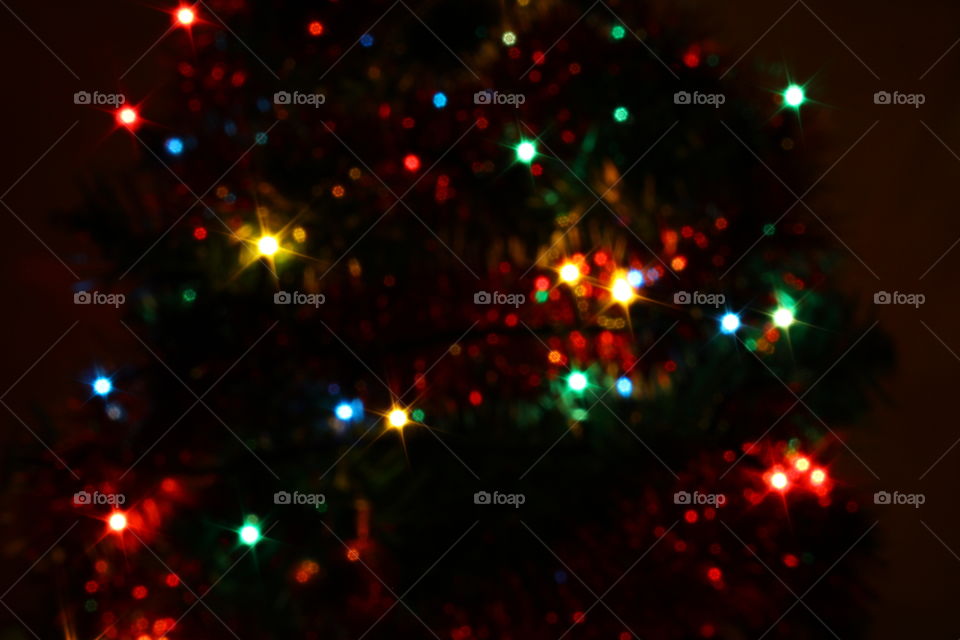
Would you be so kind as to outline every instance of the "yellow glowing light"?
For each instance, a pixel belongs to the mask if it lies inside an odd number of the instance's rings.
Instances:
[[[564,282],[572,284],[577,282],[580,279],[581,275],[579,267],[575,264],[571,262],[567,262],[560,268],[560,277]]]
[[[388,421],[391,427],[399,429],[405,426],[409,420],[407,412],[405,410],[398,408],[394,408],[388,415]]]
[[[811,474],[811,482],[816,485],[823,484],[826,479],[826,473],[821,469],[815,469]]]
[[[797,470],[802,472],[808,470],[810,467],[810,461],[807,457],[802,457],[797,459],[795,463],[795,467]]]
[[[627,304],[635,298],[636,294],[626,277],[617,277],[614,281],[611,289],[612,297],[618,302],[622,304]]]
[[[270,235],[267,235],[262,237],[258,240],[257,247],[260,254],[264,256],[273,256],[279,249],[279,244],[276,238]]]

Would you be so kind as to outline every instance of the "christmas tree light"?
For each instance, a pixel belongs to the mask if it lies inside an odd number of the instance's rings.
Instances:
[[[773,313],[773,321],[775,325],[781,328],[786,328],[790,326],[794,323],[795,319],[793,311],[786,307],[780,307]]]
[[[108,525],[111,530],[115,532],[120,532],[127,528],[128,522],[126,515],[118,511],[111,514],[108,520]]]
[[[582,392],[588,385],[588,381],[586,376],[581,372],[575,371],[568,376],[567,383],[569,388],[576,392]]]
[[[389,425],[394,428],[399,429],[403,428],[409,421],[408,412],[400,408],[393,408],[387,416]]]
[[[799,108],[805,101],[805,92],[803,88],[796,84],[790,84],[784,91],[782,95],[785,103],[789,106],[795,108]]]
[[[569,284],[574,284],[580,279],[581,275],[579,267],[573,262],[568,262],[563,264],[559,272],[561,280]]]
[[[515,149],[517,160],[526,164],[530,164],[536,155],[536,146],[531,141],[522,141]]]
[[[111,380],[108,378],[101,376],[96,379],[92,385],[94,393],[100,396],[105,397],[112,391],[113,387]]]
[[[741,323],[739,316],[733,313],[726,313],[721,319],[721,329],[723,333],[731,334],[737,331]]]
[[[261,531],[257,523],[259,521],[254,517],[252,516],[247,518],[246,523],[241,528],[238,533],[239,538],[242,543],[251,547],[257,544],[261,538]]]
[[[277,238],[271,235],[265,235],[260,238],[257,243],[257,248],[260,255],[268,257],[275,255],[279,249],[279,244]]]

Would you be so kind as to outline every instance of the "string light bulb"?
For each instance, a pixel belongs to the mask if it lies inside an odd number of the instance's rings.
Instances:
[[[94,393],[100,396],[105,397],[112,391],[113,387],[111,380],[108,378],[102,376],[97,378],[92,385]]]
[[[738,330],[741,324],[739,316],[734,313],[726,313],[721,319],[721,332],[728,334],[733,334]]]
[[[127,518],[122,512],[117,511],[117,512],[112,513],[108,519],[108,525],[111,530],[115,532],[121,532],[126,528],[128,523]]]
[[[611,294],[614,300],[622,304],[629,304],[636,296],[634,289],[627,278],[628,277],[620,276],[614,280],[611,290]]]
[[[562,281],[570,284],[574,284],[579,281],[581,274],[579,267],[574,262],[566,262],[561,267],[559,274]]]
[[[193,9],[189,7],[181,7],[176,13],[177,22],[182,26],[187,27],[194,23],[196,15]]]
[[[587,388],[588,382],[586,375],[583,372],[575,371],[569,375],[567,381],[568,387],[573,391],[580,392]]]
[[[786,474],[780,470],[772,474],[770,478],[770,485],[775,489],[779,491],[783,491],[789,486],[789,480]]]
[[[522,141],[515,149],[516,156],[519,161],[529,165],[536,155],[536,147],[533,142],[527,141]]]
[[[409,422],[408,412],[400,408],[394,408],[387,416],[389,425],[394,428],[401,429]]]
[[[257,544],[261,538],[261,531],[258,525],[258,519],[252,516],[247,518],[245,523],[238,532],[239,539],[244,544],[251,547]]]
[[[257,243],[257,248],[260,255],[268,257],[275,255],[279,249],[279,243],[276,237],[271,235],[265,235],[260,238]]]
[[[773,321],[776,326],[782,328],[786,328],[793,324],[796,319],[792,310],[786,307],[780,307],[773,313]]]
[[[798,108],[805,102],[805,93],[803,88],[796,84],[791,84],[783,91],[783,100],[789,107]]]
[[[124,107],[117,112],[117,119],[120,124],[129,128],[135,125],[138,120],[138,115],[135,109],[131,107]]]

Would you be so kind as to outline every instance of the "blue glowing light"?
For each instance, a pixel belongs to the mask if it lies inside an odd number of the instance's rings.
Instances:
[[[165,147],[168,153],[175,156],[179,155],[183,152],[184,148],[184,144],[181,138],[173,137],[166,140]]]
[[[626,377],[622,377],[617,380],[616,387],[619,394],[623,397],[627,397],[631,394],[633,387],[632,381]]]
[[[335,411],[337,418],[343,421],[348,421],[352,419],[354,415],[354,410],[350,403],[342,402],[336,406]]]
[[[360,39],[360,44],[364,47],[368,48],[372,46],[374,42],[374,38],[370,33],[362,35]]]
[[[639,270],[635,269],[631,269],[627,275],[627,279],[630,285],[635,288],[639,288],[643,285],[644,279],[643,273]]]
[[[433,97],[433,103],[435,107],[439,109],[445,107],[447,104],[447,96],[442,92],[436,92]]]
[[[739,316],[733,313],[726,313],[721,319],[721,329],[723,333],[731,334],[737,331],[741,323]]]
[[[100,376],[94,382],[92,386],[95,394],[102,396],[106,396],[113,390],[112,382],[108,378]]]

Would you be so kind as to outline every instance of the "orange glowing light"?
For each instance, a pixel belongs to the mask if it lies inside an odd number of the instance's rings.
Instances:
[[[353,548],[350,548],[347,553],[347,558],[352,562],[358,561],[360,557],[359,551]]]
[[[824,470],[820,469],[816,469],[811,472],[810,478],[811,482],[815,485],[821,485],[825,482],[826,478],[826,474]]]

